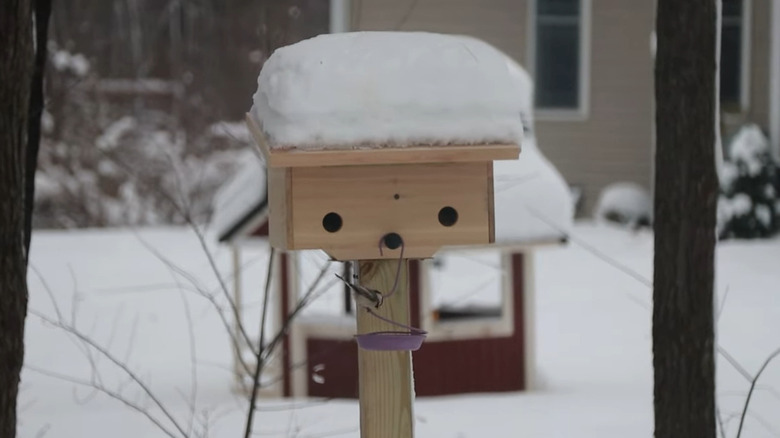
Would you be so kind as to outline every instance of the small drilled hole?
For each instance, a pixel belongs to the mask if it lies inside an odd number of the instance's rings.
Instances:
[[[330,233],[334,233],[340,230],[343,224],[342,219],[340,215],[334,212],[330,212],[323,217],[322,224],[324,229]]]
[[[438,219],[440,223],[444,226],[448,227],[452,226],[457,222],[458,218],[458,211],[451,207],[447,206],[441,209],[438,214]]]
[[[396,200],[400,199],[400,195],[396,193],[397,194],[393,194],[395,195],[393,196],[395,200]]]

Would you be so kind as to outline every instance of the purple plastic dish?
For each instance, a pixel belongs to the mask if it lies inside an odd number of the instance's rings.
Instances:
[[[427,334],[425,331],[416,331],[411,333],[398,331],[384,331],[358,335],[354,335],[359,347],[365,350],[380,351],[415,351],[420,348]]]

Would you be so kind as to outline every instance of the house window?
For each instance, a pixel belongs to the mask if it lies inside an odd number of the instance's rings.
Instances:
[[[740,106],[742,86],[743,24],[743,0],[723,0],[722,7],[721,59],[720,64],[720,100],[725,109],[738,110]]]
[[[535,45],[534,49],[535,85],[535,106],[539,109],[580,109],[582,105],[581,87],[583,87],[581,77],[583,57],[583,0],[535,0]]]

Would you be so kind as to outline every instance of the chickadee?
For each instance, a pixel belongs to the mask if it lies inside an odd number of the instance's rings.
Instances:
[[[336,277],[343,281],[352,291],[355,302],[359,305],[366,308],[372,308],[370,307],[379,308],[383,303],[383,297],[382,293],[374,289],[370,289],[362,286],[350,283],[342,277],[336,274]]]

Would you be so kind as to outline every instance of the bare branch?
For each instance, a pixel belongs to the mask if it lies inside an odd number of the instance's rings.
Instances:
[[[154,403],[181,434],[185,438],[187,434],[170,412],[166,409],[164,405],[149,387],[145,384],[143,380],[123,362],[117,358],[110,352],[96,342],[73,327],[60,321],[56,321],[32,309],[28,312],[47,323],[63,330],[79,339],[101,354],[125,373],[136,383],[149,398]],[[98,381],[91,386],[102,386],[102,382]]]
[[[405,13],[396,25],[394,29],[397,30],[401,30],[408,21],[416,8],[419,0],[413,0],[409,7]]]
[[[194,328],[190,306],[183,293],[180,291],[181,300],[188,326],[188,335],[190,355],[191,379],[191,385],[189,405],[190,407],[190,416],[188,428],[188,436],[192,436],[193,425],[195,418],[195,412],[197,400],[198,388],[197,360]]]
[[[53,307],[58,320],[63,320],[63,316],[56,299],[51,288],[46,280],[34,264],[29,265],[30,268],[39,280],[48,296]]]
[[[724,425],[723,420],[719,406],[718,407],[716,403],[716,417],[721,438],[727,438]]]
[[[751,386],[747,396],[745,402],[744,408],[743,408],[737,433],[736,438],[740,438],[742,430],[744,424],[744,420],[748,410],[749,404],[757,382],[761,375],[772,360],[780,354],[780,349],[777,349],[767,357],[763,364],[751,381]]]
[[[747,370],[729,353],[722,347],[718,344],[716,347],[718,353],[722,355],[727,361],[733,367],[749,382],[751,382],[753,378]]]
[[[52,371],[25,364],[25,368],[36,373],[63,381],[90,388],[94,389],[124,404],[133,410],[143,415],[153,423],[163,432],[171,438],[177,438],[176,434],[167,428],[147,410],[140,406],[128,400],[120,394],[110,390],[103,386],[94,382],[84,380]],[[187,435],[180,435],[185,438]]]
[[[232,343],[237,347],[242,345],[241,341],[251,346],[251,341],[245,329],[239,320],[236,323],[242,339],[238,339],[234,336],[230,323],[224,313],[221,306],[216,300],[213,294],[208,293],[193,276],[179,267],[168,259],[141,237],[137,236],[140,242],[159,260],[170,269],[183,277],[192,284],[194,291],[207,300],[215,309]],[[242,357],[239,357],[239,362],[246,373],[251,374],[249,365],[244,361]]]
[[[245,428],[244,438],[249,438],[252,428],[255,409],[255,405],[261,374],[265,364],[263,354],[265,346],[264,342],[266,321],[268,312],[268,305],[272,278],[273,264],[276,249],[272,247],[270,253],[264,290],[263,302],[260,326],[260,333],[258,343],[258,348],[256,354],[256,359],[255,368],[252,381],[252,387]]]
[[[727,285],[724,291],[724,294],[719,307],[716,317],[716,324],[718,323],[723,312],[725,308],[726,301],[729,293],[729,286]]]
[[[652,282],[640,274],[621,264],[616,260],[595,248],[591,245],[575,237],[570,234],[566,234],[563,230],[542,214],[534,209],[528,208],[532,214],[552,228],[564,234],[567,238],[587,251],[612,266],[628,275],[649,288],[652,288]],[[749,382],[751,382],[751,393],[755,386],[754,378],[727,350],[718,343],[716,343],[716,351],[725,358],[727,362]],[[648,305],[629,295],[630,298],[645,308],[650,309]],[[728,292],[727,287],[721,306],[721,313],[725,302]],[[769,390],[776,394],[778,392],[770,387]]]
[[[283,339],[287,333],[291,324],[295,318],[308,304],[315,297],[316,287],[325,275],[330,264],[329,260],[321,269],[318,275],[303,297],[301,297],[293,310],[286,317],[281,328],[266,348],[265,355],[265,359],[269,356]]]
[[[592,245],[567,232],[557,225],[544,215],[535,209],[527,207],[527,210],[534,216],[561,234],[561,236],[574,243],[614,268],[622,272],[648,288],[652,289],[653,285],[652,281],[634,270],[626,266],[598,249]],[[630,294],[626,294],[627,297],[642,307],[649,310],[651,306],[649,304]]]

